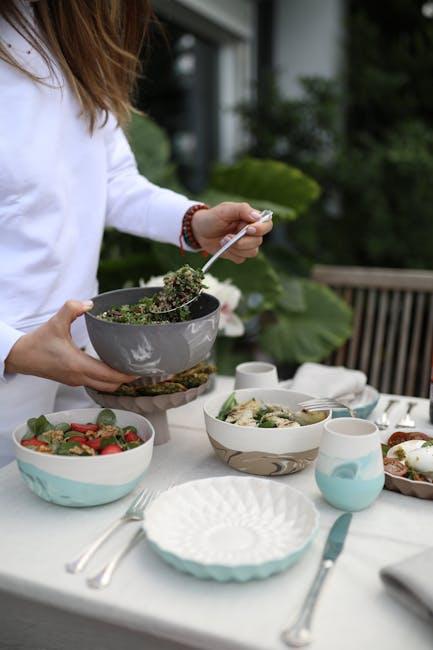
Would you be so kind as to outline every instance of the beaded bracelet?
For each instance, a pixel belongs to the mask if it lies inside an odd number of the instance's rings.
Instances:
[[[190,207],[186,212],[183,218],[180,236],[179,237],[179,244],[182,254],[184,254],[184,243],[191,248],[195,250],[200,250],[201,248],[193,233],[192,226],[192,219],[195,213],[200,210],[210,208],[205,204],[195,204]]]

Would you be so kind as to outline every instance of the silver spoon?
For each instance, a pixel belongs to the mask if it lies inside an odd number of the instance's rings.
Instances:
[[[255,225],[252,222],[244,227],[228,241],[206,262],[202,268],[203,273],[206,273],[219,257],[223,254],[246,234],[249,227]],[[189,305],[199,297],[202,291],[201,289],[195,296],[188,301],[182,304],[168,310],[161,310],[151,311],[155,314],[167,314]],[[267,222],[271,220],[273,215],[273,212],[269,210],[264,210],[261,214],[260,218],[255,222],[258,224]]]

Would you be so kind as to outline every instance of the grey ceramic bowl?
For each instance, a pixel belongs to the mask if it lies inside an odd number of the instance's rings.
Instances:
[[[152,381],[159,381],[171,375],[187,369],[204,360],[214,343],[218,329],[220,306],[219,301],[211,295],[204,293],[191,305],[192,320],[176,323],[138,325],[115,323],[101,320],[95,317],[115,305],[133,303],[160,290],[160,288],[132,288],[113,291],[101,294],[92,299],[94,303],[94,308],[85,314],[86,324],[91,342],[100,358],[110,366],[124,372],[145,377]]]

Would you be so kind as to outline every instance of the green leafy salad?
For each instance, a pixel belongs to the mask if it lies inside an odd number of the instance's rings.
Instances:
[[[327,417],[328,413],[327,411],[308,412],[303,410],[299,411],[292,411],[285,406],[268,404],[254,398],[240,403],[238,403],[234,392],[232,393],[224,403],[217,417],[223,421],[241,426],[246,426],[264,428],[296,427],[314,424],[323,420]]]
[[[69,423],[65,422],[53,424],[42,414],[37,418],[30,418],[27,423],[28,430],[21,440],[21,445],[35,451],[43,453],[66,456],[88,456],[105,455],[124,452],[142,445],[144,441],[138,434],[137,429],[133,426],[120,427],[117,423],[115,413],[109,409],[102,409],[98,415],[95,423]]]
[[[167,273],[164,277],[164,286],[160,291],[151,296],[143,298],[134,304],[126,304],[114,307],[96,316],[102,320],[118,323],[138,324],[143,325],[148,324],[187,321],[191,319],[191,311],[189,306],[181,307],[170,313],[163,313],[168,310],[174,309],[197,296],[204,287],[203,281],[204,275],[201,269],[195,269],[187,264],[175,271]]]

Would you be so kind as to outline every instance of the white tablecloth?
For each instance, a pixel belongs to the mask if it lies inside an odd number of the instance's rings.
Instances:
[[[64,563],[123,511],[131,496],[106,506],[81,510],[64,508],[44,502],[31,493],[22,482],[15,464],[0,470],[0,500],[1,516],[0,591],[4,600],[27,599],[20,631],[20,606],[16,607],[16,638],[5,640],[2,634],[9,614],[0,598],[0,648],[25,647],[21,637],[38,624],[31,615],[31,602],[36,609],[44,605],[48,639],[51,621],[64,631],[62,639],[33,645],[32,650],[65,650],[71,637],[79,650],[87,650],[85,628],[93,621],[98,630],[98,642],[92,643],[94,650],[111,648],[114,637],[123,638],[122,650],[139,647],[136,643],[141,634],[176,641],[188,647],[216,650],[281,650],[285,647],[279,639],[280,632],[296,614],[318,566],[326,536],[333,521],[341,513],[323,502],[314,480],[313,467],[287,477],[274,478],[305,492],[316,504],[321,514],[320,532],[311,549],[299,563],[284,573],[265,580],[245,584],[204,582],[178,572],[154,555],[144,542],[127,557],[107,591],[95,592],[86,587],[84,575],[72,576],[65,572]],[[379,648],[383,650],[432,650],[433,629],[391,600],[378,577],[379,568],[414,554],[433,544],[432,503],[384,491],[372,508],[354,515],[346,545],[324,589],[315,617],[313,650],[362,650]],[[219,461],[209,445],[203,427],[201,400],[171,412],[172,442],[155,449],[152,462],[144,483],[151,487],[165,487],[170,483],[211,476],[237,474]],[[122,541],[131,535],[137,524],[129,525],[95,558],[86,574],[92,574]],[[428,422],[428,401],[419,399],[419,405],[413,413],[421,430],[432,430]],[[226,391],[231,385],[231,379],[219,378],[217,387]],[[157,641],[143,645],[150,650],[156,649]],[[82,629],[82,638],[77,641],[77,629]],[[136,634],[128,647],[128,634]],[[164,648],[179,647],[161,642]],[[395,421],[399,414],[398,409],[392,413]],[[384,397],[376,412],[383,406]]]

